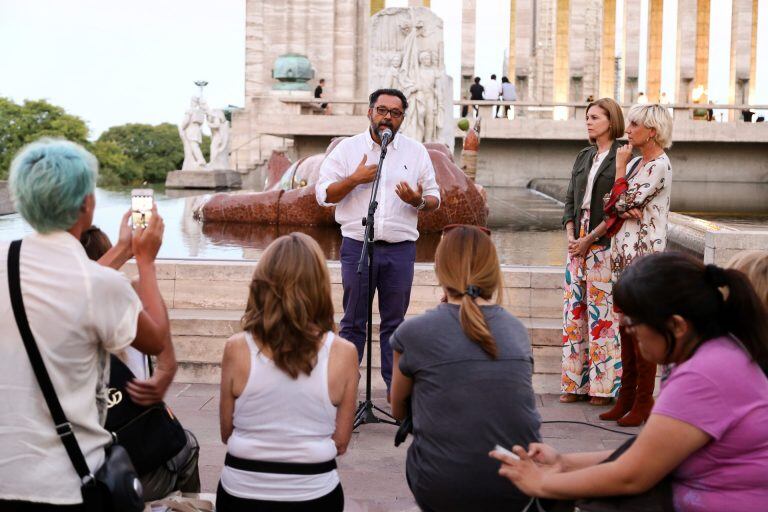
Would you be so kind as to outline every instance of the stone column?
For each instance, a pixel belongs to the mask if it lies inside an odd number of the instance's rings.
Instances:
[[[476,0],[463,0],[462,5],[461,38],[461,92],[460,97],[464,99],[469,99],[469,88],[475,75],[475,42],[476,20]]]
[[[754,102],[756,91],[756,77],[757,63],[756,59],[758,19],[758,0],[753,0],[752,5],[752,24],[750,50],[750,67],[749,90],[749,94],[748,98],[749,102]]]
[[[708,89],[708,72],[709,50],[710,14],[710,0],[697,0],[697,4],[696,21],[697,19],[696,38],[695,65],[693,88],[703,87],[705,94]],[[709,98],[705,96],[700,99],[704,101]]]
[[[339,98],[353,99],[355,94],[357,80],[361,77],[367,79],[365,72],[359,73],[357,63],[355,59],[356,51],[355,44],[357,0],[335,0],[335,28],[333,37],[334,43],[334,81],[332,95]],[[352,114],[354,107],[350,105],[334,105],[334,113]]]
[[[639,60],[640,38],[641,0],[625,0],[624,9],[624,92],[624,96],[623,100],[625,104],[631,104],[635,102],[638,94]]]
[[[566,50],[568,58],[568,92],[565,101],[574,102],[583,101],[587,94],[594,93],[585,86],[585,76],[588,58],[586,44],[586,39],[588,35],[586,27],[588,0],[569,0],[568,13],[567,41],[568,45]],[[561,33],[558,18],[558,38]],[[558,16],[561,14],[558,7]],[[560,42],[558,39],[558,48]]]
[[[530,101],[531,95],[529,90],[531,85],[532,60],[535,52],[533,39],[535,30],[534,21],[533,0],[512,0],[515,5],[515,38],[510,40],[510,56],[514,56],[514,67],[510,64],[510,78],[516,85],[518,97],[521,101]],[[526,109],[522,108],[514,115],[525,115]]]
[[[615,88],[615,69],[616,47],[615,43],[616,31],[616,0],[603,0],[602,25],[602,38],[600,48],[599,97],[613,97]]]
[[[534,14],[532,41],[533,55],[534,59],[532,73],[532,81],[530,89],[532,96],[531,100],[542,102],[554,102],[555,66],[555,31],[557,15],[557,0],[537,0],[533,3],[534,9]]]
[[[411,7],[425,7],[429,8],[430,6],[430,0],[409,0],[408,2],[408,6]]]
[[[570,0],[556,0],[555,37],[554,68],[554,79],[553,83],[554,87],[554,102],[567,102],[569,98],[570,59],[569,54],[569,42]]]
[[[752,32],[753,22],[752,18],[753,10],[753,0],[732,0],[732,16],[730,58],[729,94],[728,102],[732,104],[748,104],[751,74],[752,46],[753,36]],[[740,118],[740,110],[729,110],[729,117],[732,121]]]
[[[659,101],[661,82],[662,60],[662,39],[663,17],[663,0],[648,0],[649,9],[648,18],[648,37],[646,93],[649,103],[654,103]]]
[[[678,0],[676,53],[677,57],[675,103],[687,103],[691,101],[692,84],[694,77],[695,65],[697,0]]]
[[[511,83],[515,84],[516,68],[516,27],[516,21],[517,17],[516,8],[516,0],[509,0],[510,4],[509,33],[509,46],[508,50],[507,73]]]

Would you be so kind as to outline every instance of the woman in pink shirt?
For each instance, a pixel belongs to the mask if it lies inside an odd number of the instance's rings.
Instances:
[[[500,472],[528,495],[561,499],[629,495],[646,492],[670,474],[675,510],[689,512],[768,509],[768,332],[768,313],[744,275],[739,271],[703,264],[685,255],[674,253],[657,253],[640,259],[625,270],[614,289],[615,304],[623,311],[622,321],[636,336],[641,354],[649,361],[669,365],[671,369],[647,423],[633,444],[613,462],[603,462],[611,452],[560,454],[548,445],[533,443],[526,450],[519,446],[513,447],[519,461],[495,451],[491,455],[503,462]]]

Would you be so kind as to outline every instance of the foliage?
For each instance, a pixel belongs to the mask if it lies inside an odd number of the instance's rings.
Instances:
[[[0,97],[0,179],[7,179],[10,165],[14,156],[23,146],[44,136],[53,137],[59,137],[88,146],[87,138],[88,132],[87,126],[81,118],[69,114],[62,108],[51,104],[44,100],[26,100],[23,104],[19,105],[8,99]]]

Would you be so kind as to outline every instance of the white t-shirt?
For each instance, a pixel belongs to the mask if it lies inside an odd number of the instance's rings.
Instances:
[[[91,470],[95,472],[103,463],[105,446],[110,442],[110,436],[101,426],[106,415],[105,398],[109,359],[105,351],[116,352],[128,346],[136,336],[138,318],[142,305],[128,279],[120,273],[90,260],[78,240],[67,232],[58,231],[50,234],[34,234],[25,238],[21,246],[20,273],[22,296],[31,329],[62,407],[73,428],[75,436]],[[59,437],[28,358],[13,315],[8,288],[7,261],[9,242],[0,243],[0,325],[4,326],[0,345],[0,493],[0,499],[29,501],[64,505],[81,503],[80,481]]]
[[[440,191],[435,178],[435,172],[425,145],[398,132],[388,147],[377,194],[378,206],[375,217],[374,233],[375,239],[393,243],[417,240],[419,235],[417,228],[418,214],[417,208],[403,201],[395,192],[396,185],[405,180],[414,191],[421,182],[423,196],[431,195],[440,200]],[[329,185],[347,178],[354,173],[364,154],[367,155],[367,165],[378,164],[381,150],[371,137],[368,129],[362,133],[341,141],[322,163],[316,188],[316,199],[321,206],[332,206],[327,200],[327,190]],[[364,228],[360,220],[367,214],[372,182],[356,187],[336,205],[335,218],[340,225],[343,236],[359,241],[364,240]]]
[[[581,207],[583,209],[590,209],[592,191],[596,175],[603,161],[609,152],[609,150],[602,153],[599,153],[595,156],[593,164],[589,172],[588,179],[583,200]]]
[[[489,100],[498,100],[501,93],[501,90],[497,81],[492,79],[485,87],[484,94],[484,99]]]

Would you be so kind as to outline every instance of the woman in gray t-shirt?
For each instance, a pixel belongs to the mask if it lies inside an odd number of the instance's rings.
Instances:
[[[437,277],[448,301],[418,317],[404,321],[390,338],[394,353],[392,393],[392,412],[400,420],[406,415],[406,400],[411,397],[414,440],[408,451],[406,473],[409,485],[419,506],[424,510],[446,511],[521,510],[529,499],[497,474],[498,467],[486,454],[497,444],[507,447],[539,440],[540,418],[536,408],[532,383],[533,359],[526,328],[521,322],[501,307],[503,282],[497,255],[490,236],[475,226],[460,226],[447,232],[438,247],[435,260]]]

